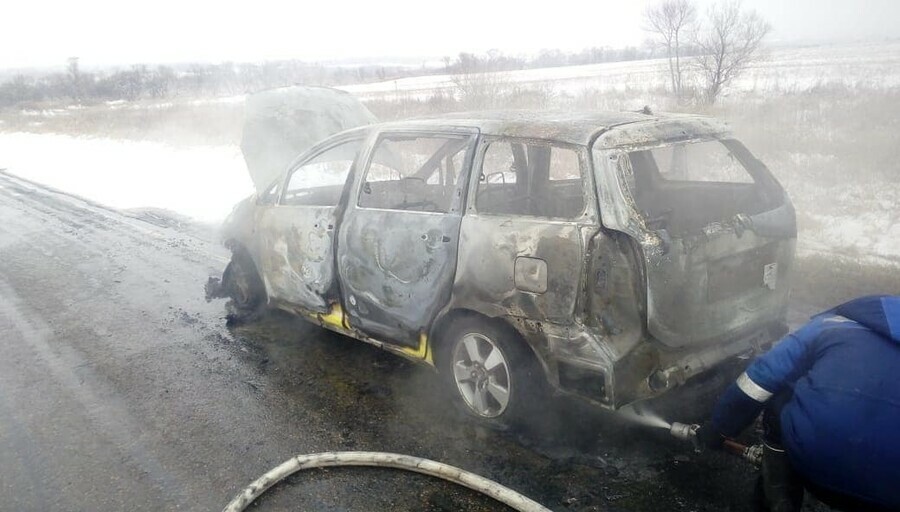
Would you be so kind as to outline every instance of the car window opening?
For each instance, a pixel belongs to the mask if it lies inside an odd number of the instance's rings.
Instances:
[[[457,188],[465,170],[465,156],[472,139],[460,136],[414,136],[388,135],[378,141],[366,172],[358,203],[359,207],[446,213],[451,209]]]
[[[324,206],[336,206],[339,200],[353,164],[362,145],[363,139],[353,139],[339,144],[323,151],[319,155],[304,163],[291,172],[282,202],[283,205]]]
[[[555,146],[531,144],[520,142],[496,141],[487,148],[482,165],[476,197],[476,209],[482,213],[571,219],[581,214],[585,205],[580,165],[577,152],[571,149]]]
[[[628,152],[631,173],[625,173],[626,181],[641,214],[650,229],[664,229],[674,235],[697,232],[714,222],[728,223],[738,215],[754,215],[772,209],[775,205],[773,199],[781,196],[777,183],[766,178],[755,168],[757,164],[736,141],[707,141],[691,143],[683,143]]]

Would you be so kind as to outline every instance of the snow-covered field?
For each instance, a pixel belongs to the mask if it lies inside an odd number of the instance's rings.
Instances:
[[[900,42],[810,46],[812,47],[774,49],[768,52],[764,59],[754,64],[732,87],[732,91],[770,91],[803,90],[823,84],[841,84],[852,87],[870,84],[880,87],[900,86]],[[514,86],[526,87],[549,83],[554,92],[575,95],[584,91],[621,91],[626,90],[645,91],[666,86],[667,79],[666,60],[660,59],[640,61],[609,63],[503,72],[504,79]],[[364,99],[389,99],[395,97],[426,99],[439,90],[452,94],[454,86],[453,75],[431,75],[340,87]]]
[[[59,189],[113,207],[123,209],[149,207],[169,210],[206,222],[219,222],[228,214],[235,203],[252,192],[253,188],[239,148],[233,146],[178,148],[159,143],[76,137],[65,135],[21,133],[0,133],[0,167],[17,176]]]
[[[729,89],[729,93],[788,91],[806,90],[824,84],[829,85],[889,87],[900,86],[900,41],[888,41],[769,49],[763,58],[753,64]],[[632,91],[646,91],[665,88],[667,84],[667,62],[663,59],[647,60],[507,71],[501,73],[503,81],[516,88],[549,87],[553,93],[575,95],[585,92]],[[439,92],[449,95],[455,94],[454,75],[438,74],[335,87],[350,92],[362,100],[427,99]],[[244,94],[224,97],[194,99],[190,103],[195,105],[240,103],[245,100]],[[129,105],[122,102],[111,102],[110,108],[164,108],[172,104]],[[45,111],[33,113],[37,115],[49,113]]]
[[[838,187],[824,187],[817,190],[808,190],[808,186],[788,183],[784,184],[792,198],[799,217],[798,249],[802,252],[841,256],[877,264],[900,265],[900,183],[875,185],[867,183]]]

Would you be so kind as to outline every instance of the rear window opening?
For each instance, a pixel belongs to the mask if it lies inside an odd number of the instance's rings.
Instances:
[[[673,144],[650,149],[637,150],[628,153],[631,172],[626,174],[626,180],[636,204],[648,227],[655,230],[664,229],[674,236],[699,231],[713,222],[726,223],[733,221],[737,215],[754,215],[773,209],[781,203],[783,197],[779,186],[764,167],[736,140],[713,140],[709,141]]]

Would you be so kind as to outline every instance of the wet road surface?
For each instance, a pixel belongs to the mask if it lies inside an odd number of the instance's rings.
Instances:
[[[223,302],[205,303],[202,287],[209,275],[219,275],[229,256],[205,234],[150,214],[123,214],[0,174],[0,510],[219,510],[246,484],[294,454],[336,450],[392,451],[434,459],[489,477],[559,511],[747,510],[755,474],[748,465],[722,454],[699,454],[662,433],[631,425],[566,398],[553,401],[539,425],[525,433],[500,433],[477,427],[449,407],[431,370],[277,312],[251,325],[226,329]],[[252,510],[504,510],[503,506],[466,490],[422,476],[385,470],[357,468],[320,470],[294,476],[261,498]]]

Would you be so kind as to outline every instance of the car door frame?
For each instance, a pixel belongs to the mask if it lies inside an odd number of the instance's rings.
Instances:
[[[456,270],[459,235],[472,168],[480,134],[479,128],[462,126],[428,127],[417,125],[395,125],[372,133],[358,158],[352,186],[348,188],[348,199],[342,214],[337,240],[337,275],[341,290],[342,305],[348,321],[356,331],[387,344],[407,348],[422,348],[432,323],[449,300]],[[366,176],[379,143],[383,138],[392,135],[406,135],[428,137],[461,137],[469,139],[456,187],[457,192],[448,211],[442,212],[365,207],[359,205]],[[419,279],[408,282],[400,276],[392,276],[379,257],[379,249],[416,248],[414,244],[425,244],[439,275],[423,274]],[[403,307],[376,302],[385,298],[376,294],[387,292],[369,289],[362,290],[360,273],[371,273],[380,272],[392,280],[388,282],[400,288],[395,297],[406,291],[409,295]],[[403,226],[391,232],[401,234],[392,243],[372,246],[373,239],[380,233],[390,232],[395,219],[410,216],[422,218],[429,230],[410,236],[411,228]],[[376,225],[378,229],[370,229],[360,237],[352,237],[362,215],[370,217],[369,223]],[[374,320],[373,310],[383,315],[382,321]],[[369,258],[357,257],[356,252],[368,254]],[[386,324],[389,317],[393,325]]]

